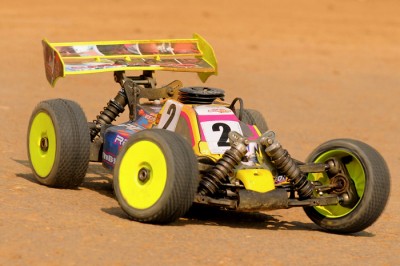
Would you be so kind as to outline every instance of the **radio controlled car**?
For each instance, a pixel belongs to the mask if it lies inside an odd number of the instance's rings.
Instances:
[[[196,72],[204,83],[210,75],[217,75],[217,62],[212,48],[199,34],[190,39],[180,39],[71,43],[53,43],[43,40],[45,68],[48,81],[53,87],[58,78],[68,75],[104,72],[113,72],[115,81],[119,84],[117,93],[92,122],[88,122],[82,109],[76,102],[64,99],[53,99],[40,102],[34,110],[30,119],[27,137],[29,161],[34,175],[39,182],[50,187],[73,188],[80,186],[84,179],[90,162],[101,162],[104,167],[113,171],[113,187],[120,206],[133,220],[149,223],[170,223],[184,215],[194,203],[214,206],[235,211],[260,211],[301,207],[312,221],[327,231],[339,233],[353,233],[363,230],[376,221],[383,211],[388,199],[390,184],[390,175],[384,159],[374,148],[358,140],[338,139],[328,141],[315,148],[304,163],[292,158],[289,153],[278,141],[273,131],[269,130],[262,113],[252,109],[245,109],[241,98],[236,98],[231,102],[226,102],[224,90],[204,86],[196,87],[184,87],[181,81],[176,80],[159,88],[153,75],[155,71]],[[129,121],[114,126],[113,122],[125,109],[129,109]],[[124,71],[143,71],[141,75],[129,76]]]

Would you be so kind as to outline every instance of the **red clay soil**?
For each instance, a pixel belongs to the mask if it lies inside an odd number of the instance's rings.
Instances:
[[[399,265],[400,200],[399,162],[400,104],[400,3],[396,0],[358,0],[336,1],[332,0],[182,1],[103,1],[68,1],[20,0],[0,3],[0,56],[2,64],[0,74],[0,119],[2,127],[0,131],[0,265],[294,265]],[[350,236],[325,233],[310,221],[300,208],[262,213],[235,213],[216,211],[198,213],[166,226],[149,225],[130,221],[120,208],[113,195],[111,184],[112,176],[99,165],[91,165],[83,185],[77,190],[52,189],[38,184],[29,169],[26,148],[26,133],[30,114],[37,103],[48,98],[67,98],[80,102],[89,120],[93,119],[118,89],[110,73],[67,77],[58,81],[56,88],[51,88],[45,79],[42,55],[41,39],[45,37],[54,42],[191,37],[194,32],[201,34],[213,45],[219,61],[219,75],[210,78],[206,85],[226,89],[227,101],[241,95],[246,107],[260,110],[267,118],[269,127],[275,131],[279,140],[294,157],[303,160],[319,144],[330,139],[344,137],[358,139],[370,144],[382,153],[392,174],[390,199],[384,213],[376,223],[364,231]],[[160,72],[156,74],[160,86],[178,78],[186,85],[202,85],[194,74]],[[126,111],[118,122],[127,121]]]

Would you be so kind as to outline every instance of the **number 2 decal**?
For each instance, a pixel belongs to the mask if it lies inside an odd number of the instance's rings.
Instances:
[[[217,143],[218,146],[221,147],[225,147],[230,146],[229,142],[228,141],[228,135],[231,130],[231,129],[227,124],[223,123],[216,123],[212,125],[212,130],[215,132],[220,132],[222,127],[222,132],[220,138]]]
[[[230,146],[229,142],[228,135],[230,131],[235,131],[242,135],[242,131],[240,125],[237,121],[225,120],[220,120],[214,121],[216,120],[204,121],[200,123],[204,138],[208,145],[209,151],[213,154],[221,154],[225,152]]]
[[[173,100],[168,100],[165,104],[163,108],[164,110],[161,117],[160,121],[157,127],[157,128],[166,129],[171,131],[175,131],[176,126],[178,122],[179,118],[183,105],[183,104]]]
[[[167,112],[168,116],[169,115],[168,119],[165,124],[162,128],[165,129],[169,128],[168,127],[171,123],[175,115],[176,111],[176,106],[175,104],[171,104],[168,109]]]

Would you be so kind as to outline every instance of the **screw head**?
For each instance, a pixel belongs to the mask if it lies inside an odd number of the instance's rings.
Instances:
[[[45,152],[48,150],[49,146],[49,142],[47,137],[43,137],[42,139],[41,137],[40,144],[40,149]]]
[[[146,168],[145,169],[144,167],[140,169],[138,173],[138,178],[141,182],[146,183],[150,178],[150,170]]]

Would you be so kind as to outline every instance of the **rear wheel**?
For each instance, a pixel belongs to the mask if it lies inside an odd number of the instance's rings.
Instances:
[[[242,122],[247,123],[245,124],[255,125],[259,130],[261,134],[262,134],[267,131],[268,131],[268,127],[266,121],[264,117],[259,111],[252,109],[243,109],[243,114],[242,112],[243,117],[242,118]]]
[[[386,163],[380,154],[370,146],[362,142],[348,139],[339,139],[329,141],[321,145],[311,153],[307,161],[312,162],[323,163],[332,158],[336,159],[344,165],[355,187],[356,192],[358,196],[356,201],[350,206],[341,206],[343,205],[308,207],[304,208],[305,212],[311,220],[324,229],[332,232],[341,233],[352,233],[361,231],[371,225],[376,221],[383,211],[388,199],[390,187],[390,175]],[[312,181],[317,181],[325,185],[330,185],[330,180],[325,173],[309,174],[308,179]]]
[[[54,99],[41,102],[37,105],[32,114],[29,123],[27,140],[29,161],[34,175],[39,182],[47,186],[65,188],[73,188],[79,186],[82,182],[85,176],[89,162],[90,144],[90,136],[86,118],[80,106],[72,101],[61,99]]]
[[[168,223],[174,221],[186,213],[192,204],[198,185],[198,168],[196,158],[190,145],[179,135],[174,132],[160,129],[151,129],[149,130],[144,130],[133,135],[123,147],[118,156],[114,170],[114,188],[117,199],[122,209],[134,220],[142,222],[155,223]]]

